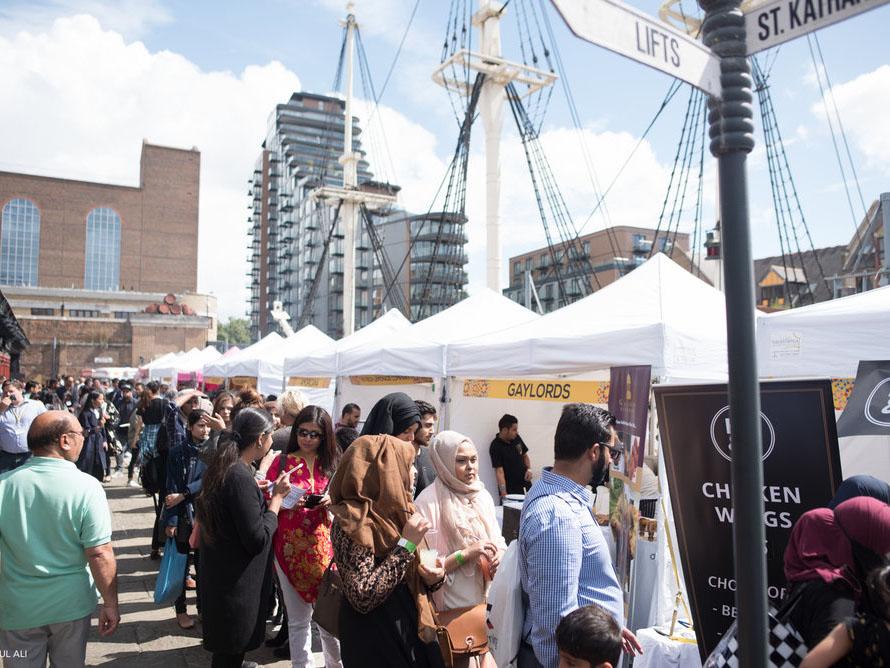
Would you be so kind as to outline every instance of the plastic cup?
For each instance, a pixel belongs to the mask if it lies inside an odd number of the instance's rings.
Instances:
[[[433,569],[436,567],[436,563],[438,556],[438,551],[435,549],[420,549],[420,561],[423,566],[428,569]]]

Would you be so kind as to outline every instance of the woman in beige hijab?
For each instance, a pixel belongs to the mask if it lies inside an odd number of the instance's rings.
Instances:
[[[472,606],[485,602],[489,583],[507,546],[503,538],[496,518],[493,500],[478,476],[478,453],[475,445],[468,437],[453,431],[443,431],[436,435],[430,445],[430,457],[437,474],[435,482],[424,490],[415,502],[418,511],[431,525],[426,537],[429,549],[436,549],[446,571],[445,585],[433,595],[436,610],[442,611]]]

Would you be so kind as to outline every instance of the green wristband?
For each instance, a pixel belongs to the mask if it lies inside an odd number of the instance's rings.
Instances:
[[[397,544],[402,547],[410,553],[415,553],[417,545],[403,537],[399,539]]]
[[[457,551],[455,554],[455,559],[457,563],[459,566],[463,566],[465,562],[465,560],[463,556],[461,551]]]

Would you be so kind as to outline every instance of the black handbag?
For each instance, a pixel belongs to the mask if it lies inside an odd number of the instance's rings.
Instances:
[[[339,637],[339,613],[343,595],[341,577],[332,560],[323,575],[319,588],[318,597],[314,606],[312,620],[320,627],[334,637]]]

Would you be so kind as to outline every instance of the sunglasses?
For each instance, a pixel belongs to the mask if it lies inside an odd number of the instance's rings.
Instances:
[[[301,428],[297,430],[297,435],[300,437],[313,439],[319,439],[322,437],[322,433],[318,431],[312,431],[306,430]]]
[[[619,442],[618,446],[614,447],[609,444],[603,443],[599,443],[600,446],[606,448],[610,453],[613,465],[618,465],[624,452],[623,444]]]

